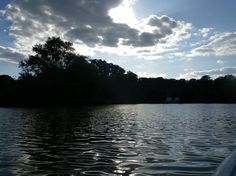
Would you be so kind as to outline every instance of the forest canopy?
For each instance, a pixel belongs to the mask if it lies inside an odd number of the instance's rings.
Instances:
[[[236,78],[232,75],[228,75],[212,80],[207,74],[198,80],[194,79],[189,80],[181,79],[181,80],[158,78],[138,78],[136,74],[130,71],[125,70],[119,66],[102,60],[94,59],[81,55],[75,53],[72,43],[64,41],[57,37],[51,37],[43,44],[38,44],[33,47],[34,55],[30,55],[28,59],[24,60],[19,63],[21,70],[20,77],[16,80],[7,75],[0,75],[0,106],[34,106],[57,105],[113,104],[114,103],[236,103]]]

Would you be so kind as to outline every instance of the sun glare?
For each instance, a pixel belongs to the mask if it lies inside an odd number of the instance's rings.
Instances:
[[[131,27],[135,27],[135,26],[138,22],[137,18],[135,16],[132,6],[134,2],[134,0],[123,0],[123,1],[120,6],[119,6],[115,8],[110,10],[109,13],[109,14],[115,23],[123,23],[127,24]]]

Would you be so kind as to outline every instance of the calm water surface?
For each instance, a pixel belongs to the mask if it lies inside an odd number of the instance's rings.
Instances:
[[[232,151],[236,148],[236,105],[208,105],[201,104],[197,105],[118,105],[91,107],[86,107],[65,109],[61,108],[41,109],[32,109],[0,108],[0,175],[8,176],[15,175],[134,175],[158,175],[162,176],[171,175],[211,175],[223,159]]]

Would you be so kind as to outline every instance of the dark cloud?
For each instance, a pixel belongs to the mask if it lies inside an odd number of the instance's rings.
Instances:
[[[132,28],[126,24],[114,23],[112,18],[108,15],[110,10],[122,3],[122,0],[20,0],[18,1],[13,1],[6,9],[6,17],[13,23],[10,29],[10,33],[16,37],[16,41],[20,46],[24,39],[34,36],[34,39],[42,39],[51,35],[59,35],[66,39],[73,41],[79,41],[91,47],[96,45],[103,46],[116,47],[120,44],[138,47],[154,46],[160,42],[165,44],[166,37],[174,34],[174,30],[186,32],[185,24],[175,20],[167,16],[151,16],[147,24],[145,24],[155,28],[153,32],[142,31],[137,28]]]
[[[149,17],[149,19],[148,24],[152,26],[155,26],[161,29],[162,27],[167,28],[173,29],[174,28],[178,27],[179,23],[178,25],[178,22],[171,18],[167,16],[162,16],[160,17],[152,15],[152,16]]]
[[[162,16],[160,17],[152,15],[148,19],[147,25],[149,25],[156,28],[152,31],[154,32],[143,32],[139,33],[139,35],[127,41],[127,43],[133,45],[131,46],[136,46],[140,47],[145,46],[152,46],[157,44],[158,43],[166,43],[165,38],[173,34],[176,27],[180,26],[180,28],[183,24],[180,22],[178,22],[167,16]]]
[[[0,46],[0,60],[6,61],[8,62],[17,63],[24,58],[24,55],[19,53],[14,50],[15,49]]]
[[[154,33],[144,32],[143,32],[138,35],[134,37],[129,39],[125,42],[123,43],[126,44],[131,45],[137,47],[141,47],[152,46],[158,43],[158,39],[159,40]]]
[[[194,51],[201,53],[208,53],[206,54],[210,53],[214,53],[214,49],[210,48],[198,48]]]
[[[90,46],[93,46],[98,43],[101,43],[101,38],[99,38],[99,36],[97,32],[97,31],[90,27],[82,26],[84,27],[80,27],[70,30],[69,33],[68,31],[66,35],[71,38],[76,40],[77,39],[78,39],[84,43],[85,43]]]

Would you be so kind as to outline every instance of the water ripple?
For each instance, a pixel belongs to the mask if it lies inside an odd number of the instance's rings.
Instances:
[[[211,175],[226,156],[236,148],[236,105],[202,105],[121,105],[59,109],[55,108],[49,109],[15,109],[0,108],[0,175],[92,175],[129,175],[133,176],[150,175],[185,175],[183,176]]]

